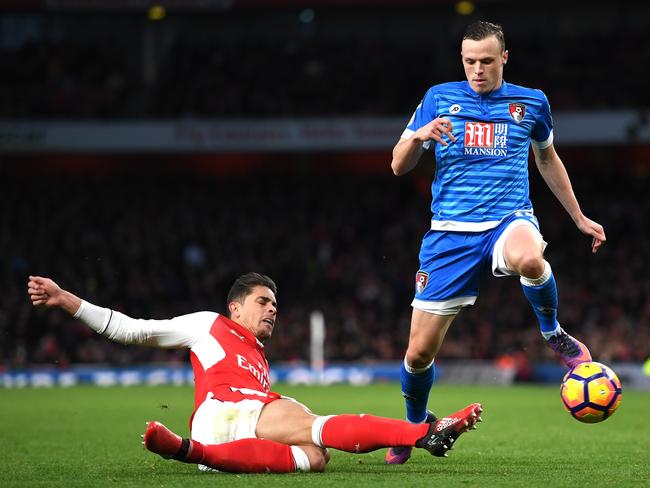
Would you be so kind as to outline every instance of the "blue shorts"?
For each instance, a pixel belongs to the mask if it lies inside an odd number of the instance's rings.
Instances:
[[[515,274],[506,269],[504,259],[496,254],[502,254],[504,239],[499,240],[506,230],[518,225],[531,225],[539,232],[539,224],[531,211],[514,213],[502,220],[497,227],[481,232],[465,232],[429,230],[424,236],[419,256],[420,268],[416,275],[416,291],[414,300],[412,305],[416,308],[445,315],[454,313],[462,306],[472,305],[479,293],[479,282],[484,273],[490,271],[497,277]]]

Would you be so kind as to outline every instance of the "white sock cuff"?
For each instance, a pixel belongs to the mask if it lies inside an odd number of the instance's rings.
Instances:
[[[307,455],[300,447],[296,446],[290,446],[297,472],[310,472],[310,465],[309,460]]]
[[[329,416],[318,416],[314,421],[312,425],[312,437],[313,443],[319,447],[323,448],[322,439],[322,432],[324,424],[334,415]]]
[[[541,276],[537,278],[533,279],[522,276],[520,278],[520,282],[525,286],[540,286],[544,284],[551,278],[552,274],[552,270],[550,264],[546,261],[544,261],[544,270]]]
[[[411,366],[407,363],[406,357],[405,356],[403,363],[405,368],[408,373],[413,374],[420,374],[425,372],[430,369],[433,365],[435,361],[435,358],[426,366],[422,368],[415,368]]]
[[[551,337],[561,333],[564,332],[562,328],[559,323],[556,322],[556,328],[552,331],[548,332],[540,331],[545,340],[547,340],[551,338]]]

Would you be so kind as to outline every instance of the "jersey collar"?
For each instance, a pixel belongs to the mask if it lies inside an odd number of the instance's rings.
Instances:
[[[244,327],[231,319],[223,315],[226,325],[233,329],[236,332],[244,337],[247,342],[260,348],[264,348],[264,345],[254,335],[254,334]]]
[[[476,98],[489,98],[501,96],[507,94],[508,89],[508,85],[505,80],[502,80],[501,86],[497,89],[484,95],[481,95],[475,92],[471,87],[468,81],[465,81],[466,92],[472,96]]]

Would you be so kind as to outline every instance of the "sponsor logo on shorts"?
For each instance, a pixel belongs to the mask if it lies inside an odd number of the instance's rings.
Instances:
[[[464,155],[475,156],[488,156],[503,157],[507,156],[508,130],[508,124],[504,123],[465,122]]]
[[[526,110],[526,106],[521,103],[509,103],[509,110],[510,116],[514,119],[516,123],[520,124],[525,116]]]
[[[428,282],[429,275],[427,272],[423,271],[418,271],[416,275],[416,289],[418,294],[421,294],[424,290],[425,289]]]

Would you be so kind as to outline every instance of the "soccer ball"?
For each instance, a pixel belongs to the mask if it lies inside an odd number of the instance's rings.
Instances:
[[[566,410],[577,420],[587,423],[595,423],[603,421],[612,415],[620,404],[622,393],[621,382],[612,369],[605,365],[597,362],[586,362],[580,364],[566,373],[561,384],[560,395]]]

